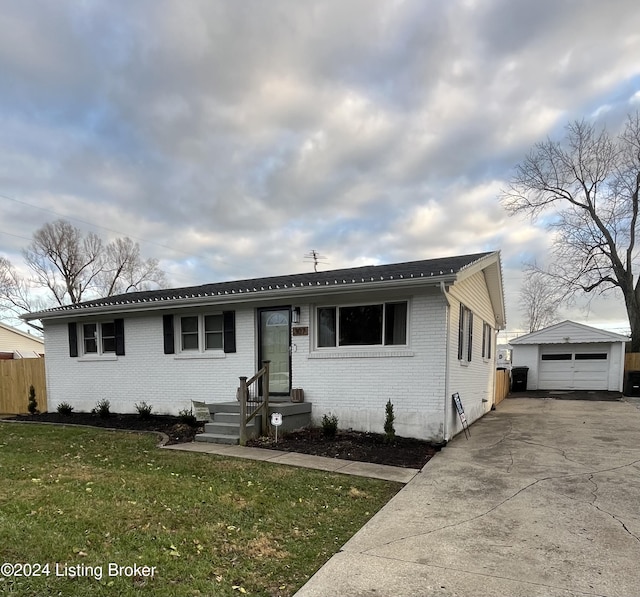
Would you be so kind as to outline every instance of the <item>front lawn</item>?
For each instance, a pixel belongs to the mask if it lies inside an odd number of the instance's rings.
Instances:
[[[158,450],[155,436],[77,428],[0,423],[0,564],[7,563],[0,572],[0,595],[35,596],[156,596],[291,595],[381,507],[401,488],[399,484],[237,459]]]

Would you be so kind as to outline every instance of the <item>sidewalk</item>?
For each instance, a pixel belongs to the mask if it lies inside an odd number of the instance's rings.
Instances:
[[[352,461],[288,452],[232,445],[226,445],[203,442],[194,442],[185,444],[166,445],[161,449],[167,449],[249,459],[269,462],[284,465],[315,469],[344,474],[387,480],[406,484],[420,472],[418,469],[396,467],[385,465]]]

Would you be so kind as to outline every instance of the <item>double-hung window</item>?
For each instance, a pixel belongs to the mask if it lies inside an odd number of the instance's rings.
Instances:
[[[224,330],[223,313],[218,314],[206,314],[183,316],[179,318],[179,324],[180,346],[181,352],[198,352],[202,353],[208,351],[223,350],[223,342]]]
[[[81,335],[80,342],[81,351],[83,355],[93,356],[108,355],[124,355],[124,325],[122,319],[117,319],[113,321],[84,323],[79,326]],[[72,356],[78,351],[73,349],[76,345],[76,328],[75,324],[70,324],[70,349]]]
[[[318,307],[317,312],[317,348],[356,346],[394,346],[407,344],[407,301],[359,305]]]
[[[460,303],[459,316],[458,347],[458,359],[462,362],[471,362],[473,349],[473,314],[467,307]]]

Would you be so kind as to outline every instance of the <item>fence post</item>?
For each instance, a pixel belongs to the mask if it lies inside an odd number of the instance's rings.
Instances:
[[[239,377],[240,383],[240,390],[239,394],[240,398],[240,435],[239,442],[241,446],[246,446],[247,438],[246,426],[247,408],[247,396],[248,392],[247,383],[247,376]]]
[[[269,414],[269,368],[270,360],[264,360],[263,365],[265,370],[263,382],[262,386],[263,386],[264,415],[265,424],[264,427],[269,437],[271,434],[271,426]]]

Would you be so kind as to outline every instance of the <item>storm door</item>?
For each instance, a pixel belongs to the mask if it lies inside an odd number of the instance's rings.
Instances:
[[[289,395],[291,387],[291,376],[290,341],[291,337],[290,320],[290,308],[267,308],[259,310],[259,365],[265,360],[270,360],[269,395]]]

